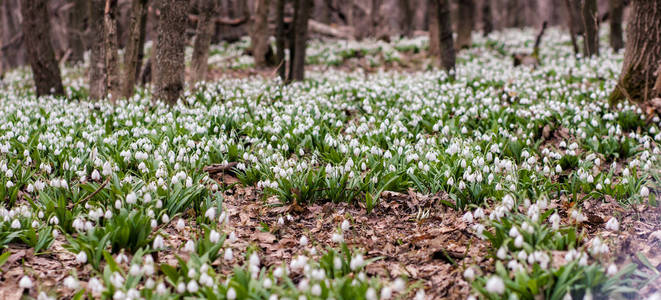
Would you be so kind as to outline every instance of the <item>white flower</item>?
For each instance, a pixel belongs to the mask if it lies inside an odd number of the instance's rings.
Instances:
[[[386,286],[382,288],[380,295],[380,299],[385,300],[387,300],[391,298],[392,296],[392,288],[388,286]]]
[[[259,256],[258,256],[256,252],[254,252],[250,255],[249,260],[249,264],[253,266],[259,266],[260,262]]]
[[[507,249],[504,247],[500,247],[496,254],[496,255],[498,259],[504,260],[506,258],[507,254]]]
[[[20,280],[19,283],[19,287],[23,289],[29,289],[33,287],[33,285],[32,281],[29,277],[24,275]]]
[[[126,196],[126,202],[129,204],[135,204],[137,200],[137,197],[135,193],[133,191]]]
[[[195,252],[195,244],[192,240],[188,240],[185,245],[184,247],[184,251],[190,253]]]
[[[350,229],[350,225],[349,221],[345,219],[341,224],[341,227],[342,231],[346,231]]]
[[[648,197],[649,193],[649,189],[645,186],[642,186],[640,192],[640,196],[643,197]]]
[[[96,181],[100,180],[101,178],[101,176],[99,172],[97,171],[99,170],[94,169],[91,175],[91,178]]]
[[[612,231],[619,231],[619,223],[616,217],[611,217],[605,226],[606,229]]]
[[[192,280],[188,282],[187,287],[188,292],[192,293],[196,293],[198,291],[199,287],[199,286],[195,280]]]
[[[301,236],[300,241],[299,239],[299,244],[302,246],[307,246],[308,244],[308,238],[305,236]]]
[[[473,216],[472,212],[468,211],[462,216],[462,220],[467,223],[469,223],[469,224],[473,222]]]
[[[350,267],[352,270],[356,270],[364,265],[364,263],[365,263],[362,255],[360,254],[358,254],[352,258],[350,262]]]
[[[157,285],[156,292],[157,294],[162,295],[166,294],[168,292],[167,289],[167,288],[163,282],[161,282]]]
[[[157,235],[154,240],[153,243],[153,248],[157,250],[162,249],[165,247],[164,242],[164,240],[162,236],[161,235]]]
[[[498,276],[495,275],[490,277],[487,281],[485,288],[486,288],[487,292],[497,294],[499,295],[504,293],[505,291],[505,286],[503,280]]]
[[[234,288],[232,287],[231,287],[227,290],[227,294],[226,296],[228,300],[232,300],[236,299],[237,295],[237,294]]]
[[[212,243],[218,243],[218,242],[220,239],[221,235],[215,230],[213,230],[210,232],[209,239]]]
[[[14,229],[20,229],[21,227],[20,221],[18,219],[14,219],[11,224],[11,228]]]
[[[617,273],[618,269],[616,265],[611,263],[607,269],[607,273],[609,276],[613,276]]]
[[[231,248],[226,248],[224,254],[224,259],[227,261],[231,261],[233,258],[233,252]]]
[[[79,263],[83,264],[87,262],[87,256],[85,252],[84,251],[80,251],[76,256],[76,261]]]
[[[317,297],[321,295],[322,291],[321,286],[318,284],[314,284],[316,285],[313,285],[310,291],[312,295],[317,296]]]
[[[367,289],[365,297],[368,300],[378,300],[376,292],[374,289],[374,288],[371,287]]]
[[[342,243],[344,240],[343,235],[338,233],[333,233],[332,237],[332,241],[336,243]]]
[[[213,220],[215,218],[216,212],[216,208],[214,207],[210,207],[212,208],[207,209],[205,213],[205,217],[206,217],[211,220]]]
[[[180,231],[184,229],[185,227],[185,223],[183,219],[179,218],[175,226],[176,229]]]
[[[75,290],[79,288],[79,285],[78,280],[71,276],[69,276],[65,278],[63,283],[65,287]]]
[[[475,276],[475,270],[474,272],[473,268],[470,267],[466,269],[463,274],[464,278],[470,281],[474,280]]]

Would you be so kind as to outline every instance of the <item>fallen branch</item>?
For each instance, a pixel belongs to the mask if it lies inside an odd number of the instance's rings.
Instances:
[[[225,25],[238,26],[248,22],[249,18],[247,17],[237,18],[217,17],[218,18],[213,18],[211,21],[218,24]],[[188,17],[190,21],[196,22],[199,20],[199,16],[191,14],[189,14]]]
[[[354,40],[354,34],[355,30],[353,27],[345,26],[336,26],[338,27],[328,25],[311,19],[308,23],[309,28],[312,32],[337,38],[348,39]]]
[[[73,204],[70,208],[86,203],[88,201],[97,194],[109,183],[110,177],[108,177],[96,190],[81,200]]]
[[[208,172],[208,173],[213,175],[214,174],[228,172],[234,173],[232,171],[233,167],[234,169],[238,164],[238,162],[228,162],[230,163],[222,164],[214,164],[207,166],[203,167],[203,171]]]

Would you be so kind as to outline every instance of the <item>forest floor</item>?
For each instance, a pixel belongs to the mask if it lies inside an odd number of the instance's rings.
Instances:
[[[484,299],[548,299],[626,297],[646,298],[661,294],[661,154],[660,117],[634,105],[608,106],[606,99],[621,68],[622,54],[606,50],[599,58],[575,59],[566,35],[552,28],[541,46],[541,66],[512,66],[511,53],[529,51],[534,32],[513,30],[476,38],[473,47],[460,52],[454,78],[434,67],[423,38],[382,41],[312,41],[310,48],[306,82],[282,86],[271,69],[254,70],[244,42],[212,47],[208,82],[172,108],[151,101],[148,91],[140,90],[137,98],[114,105],[86,101],[81,68],[64,69],[68,99],[36,98],[29,94],[29,73],[20,70],[7,74],[0,91],[0,195],[4,201],[0,210],[0,299],[41,298],[123,298],[172,299],[183,297],[218,299],[326,299],[465,299],[473,297]]]

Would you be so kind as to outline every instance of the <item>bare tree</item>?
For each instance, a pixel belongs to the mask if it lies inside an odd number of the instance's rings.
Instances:
[[[110,99],[113,104],[121,94],[120,88],[118,48],[117,21],[117,0],[106,0],[104,12],[104,36],[106,79],[106,87],[107,91],[110,95]]]
[[[579,18],[576,16],[576,12],[572,3],[571,0],[564,0],[564,4],[567,12],[568,20],[568,28],[569,26],[571,40],[574,52],[576,55],[579,53],[579,49],[577,41],[577,36],[578,34],[577,30],[577,26],[578,22],[576,20]]]
[[[313,0],[295,0],[293,27],[291,31],[290,63],[290,68],[288,76],[288,81],[300,81],[304,79],[304,71],[306,47],[308,35],[308,22],[313,5]]]
[[[482,17],[483,35],[485,36],[492,32],[493,30],[493,19],[491,5],[491,0],[483,0],[482,7]]]
[[[268,19],[270,3],[270,0],[256,0],[255,16],[251,32],[251,48],[255,62],[255,66],[259,68],[267,66],[269,61],[269,53],[273,53],[270,51],[269,37],[270,37],[268,25]]]
[[[68,41],[70,52],[68,59],[68,61],[74,63],[83,61],[83,55],[85,50],[83,42],[83,33],[85,30],[87,15],[87,8],[88,2],[85,0],[71,0],[72,5],[69,11],[68,17],[69,17],[68,35]]]
[[[627,39],[622,70],[618,84],[610,96],[610,103],[613,104],[623,99],[627,99],[636,102],[645,102],[661,96],[661,86],[659,76],[661,72],[661,2],[654,0],[634,0],[630,20],[627,25]],[[655,87],[654,81],[658,82]],[[658,70],[659,74],[655,74]]]
[[[194,86],[196,82],[203,80],[206,76],[208,66],[207,63],[211,38],[213,32],[214,24],[212,21],[216,6],[216,0],[198,0],[198,7],[199,15],[197,23],[192,60],[191,62],[190,81],[190,85]]]
[[[411,5],[412,0],[398,0],[399,9],[400,15],[400,25],[402,32],[402,36],[411,36],[412,32],[412,22],[414,11]]]
[[[609,0],[610,29],[610,45],[616,52],[624,46],[622,26],[623,14],[624,8],[624,4],[623,0]]]
[[[185,57],[184,53],[186,41],[185,33],[189,1],[185,0],[161,0],[155,61],[153,65],[154,66],[155,98],[166,102],[171,105],[175,105],[184,87]]]
[[[276,17],[276,54],[277,72],[279,76],[282,80],[286,80],[286,63],[285,59],[286,37],[286,30],[284,20],[284,12],[286,0],[276,0],[276,9],[275,13]]]
[[[123,97],[128,99],[133,95],[135,83],[141,68],[142,59],[144,55],[144,43],[146,31],[146,21],[148,0],[132,0],[132,4],[129,23],[129,39],[128,39],[124,55],[123,90],[122,88]]]
[[[439,0],[428,0],[428,8],[429,30],[429,52],[428,54],[432,57],[438,57],[440,54],[440,41],[439,26],[438,10]]]
[[[457,31],[457,40],[455,46],[458,49],[469,48],[472,43],[472,32],[475,21],[474,15],[476,11],[475,6],[474,0],[458,0]]]
[[[433,1],[438,1],[436,8],[436,16],[438,23],[439,30],[438,31],[439,36],[440,54],[441,65],[445,70],[449,71],[455,68],[455,52],[451,21],[449,0],[430,0]]]
[[[104,98],[107,92],[106,87],[105,58],[105,53],[104,40],[105,36],[104,23],[98,21],[104,19],[104,8],[105,0],[91,0],[91,4],[89,6],[89,20],[98,20],[90,23],[90,59],[89,82],[89,92],[90,98],[96,100]]]
[[[29,62],[32,70],[37,96],[52,94],[55,95],[64,95],[64,91],[59,68],[50,40],[50,36],[48,23],[49,17],[47,5],[48,0],[23,0],[21,4],[21,13],[23,17],[23,32],[25,39],[28,57]]]
[[[596,0],[583,0],[582,9],[582,14],[584,29],[584,55],[586,56],[599,55],[598,34],[598,23],[597,8],[597,4]]]

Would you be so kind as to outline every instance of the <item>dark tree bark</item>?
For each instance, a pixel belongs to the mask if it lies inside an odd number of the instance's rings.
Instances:
[[[380,9],[381,7],[381,0],[371,0],[370,13],[370,32],[372,36],[378,36],[379,33],[378,30],[381,19]]]
[[[185,58],[184,53],[186,41],[185,32],[187,22],[188,6],[188,0],[163,0],[160,6],[160,12],[158,30],[158,36],[154,66],[155,98],[164,101],[171,105],[175,105],[184,87],[184,73],[185,69],[184,60]]]
[[[482,4],[482,19],[483,31],[483,35],[486,36],[492,32],[494,27],[493,26],[493,19],[491,5],[491,0],[484,0]]]
[[[412,35],[412,23],[414,12],[411,6],[411,0],[398,0],[400,15],[400,24],[403,36],[407,36],[408,37]]]
[[[49,16],[47,6],[48,0],[23,0],[21,4],[21,13],[23,17],[23,32],[25,39],[29,62],[32,70],[37,96],[52,94],[55,95],[64,95],[64,91],[59,68],[50,40],[49,26],[48,24]]]
[[[429,30],[429,55],[432,57],[438,57],[440,54],[440,42],[439,25],[438,10],[439,0],[428,0],[428,8]]]
[[[284,18],[284,11],[286,0],[277,0],[276,7],[276,54],[277,72],[279,76],[283,81],[286,80],[286,65],[285,56],[286,38]]]
[[[582,14],[584,29],[584,55],[586,56],[599,55],[598,36],[598,21],[597,4],[596,0],[583,0],[582,10]]]
[[[622,70],[617,86],[610,96],[610,103],[614,104],[623,99],[627,99],[636,102],[646,102],[661,96],[661,90],[654,89],[655,81],[659,82],[658,74],[654,74],[661,66],[661,2],[654,0],[634,0],[632,11],[627,27],[627,39]]]
[[[457,40],[455,45],[457,49],[469,48],[472,43],[472,32],[475,21],[474,14],[475,16],[476,9],[474,0],[459,0],[458,3],[457,36]]]
[[[507,0],[507,5],[506,9],[507,11],[506,15],[507,21],[507,26],[517,28],[523,27],[525,24],[524,18],[525,20],[524,8],[521,2],[523,0]]]
[[[623,36],[622,25],[624,6],[623,0],[610,0],[609,3],[610,27],[610,45],[616,52],[624,46]]]
[[[269,38],[270,37],[268,25],[268,20],[270,0],[256,0],[255,17],[251,32],[252,53],[255,61],[255,66],[259,68],[265,67],[268,65],[269,59],[267,55],[273,52],[269,51],[270,47]]]
[[[148,0],[132,0],[132,4],[129,23],[129,39],[128,39],[124,55],[123,97],[127,99],[133,95],[136,80],[140,71],[142,59],[144,55],[144,48],[147,8]]]
[[[69,48],[71,51],[68,61],[72,63],[82,62],[83,56],[85,50],[83,42],[83,35],[86,25],[87,15],[88,7],[87,9],[88,2],[85,0],[72,0],[71,2],[73,6],[70,8],[68,16],[69,17],[68,36],[68,40]]]
[[[193,87],[197,81],[203,80],[206,76],[208,66],[207,65],[210,44],[214,26],[212,19],[215,11],[216,1],[214,0],[198,0],[199,15],[196,30],[193,53],[191,64],[190,79],[190,86]]]
[[[575,55],[579,54],[579,49],[577,41],[577,21],[578,17],[576,16],[576,12],[572,3],[571,0],[564,0],[564,4],[567,12],[568,19],[567,23],[570,31],[570,35],[573,48]]]
[[[308,22],[312,8],[313,2],[312,0],[295,0],[295,7],[290,50],[290,70],[288,76],[288,81],[302,81],[304,78],[304,71],[306,47],[308,35]]]
[[[438,0],[438,4],[436,8],[436,16],[438,20],[439,28],[439,32],[440,58],[442,67],[446,70],[449,71],[455,68],[455,52],[451,21],[449,0]]]
[[[104,98],[107,92],[106,88],[105,57],[104,37],[105,37],[104,23],[100,21],[104,18],[104,12],[105,0],[91,0],[89,7],[89,20],[97,20],[90,22],[90,58],[89,81],[89,94],[91,99],[98,100]]]
[[[14,68],[26,64],[27,59],[26,55],[25,40],[20,22],[21,18],[20,6],[21,8],[20,0],[5,0],[0,2],[0,37],[3,41],[3,45],[0,51],[0,64],[4,65],[4,70]]]
[[[110,96],[110,100],[114,103],[121,94],[120,88],[119,67],[117,24],[117,0],[106,0],[104,12],[104,38],[105,56],[106,78],[106,89]]]

